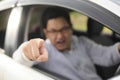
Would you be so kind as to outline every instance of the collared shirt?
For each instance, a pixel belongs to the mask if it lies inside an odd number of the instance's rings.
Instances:
[[[116,45],[110,46],[108,47],[97,44],[87,38],[82,36],[78,38],[76,36],[72,36],[71,50],[67,50],[63,52],[58,51],[51,43],[48,38],[47,41],[46,39],[45,45],[49,53],[49,58],[47,62],[43,62],[39,63],[38,62],[34,62],[27,60],[25,56],[21,51],[21,47],[19,47],[17,51],[14,53],[13,58],[21,63],[29,66],[32,65],[37,65],[37,66],[45,69],[49,71],[53,72],[57,74],[59,74],[72,80],[102,80],[96,73],[96,71],[94,65],[95,64],[97,64],[103,66],[108,66],[119,63],[120,61],[120,55],[118,51],[118,43],[114,44]],[[18,55],[19,52],[19,57]]]

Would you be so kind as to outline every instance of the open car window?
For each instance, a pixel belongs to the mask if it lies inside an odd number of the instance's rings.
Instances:
[[[29,26],[29,30],[28,39],[35,38],[40,38],[38,37],[44,38],[45,37],[42,29],[43,29],[41,25],[40,27],[40,21],[41,15],[44,10],[44,8],[40,6],[38,6],[34,7],[31,11],[30,22]],[[88,28],[88,24],[89,20],[90,17],[83,14],[79,12],[75,11],[70,11],[70,14],[69,12],[72,24],[73,30],[78,31],[78,35],[80,35],[80,32],[82,34],[83,32],[84,35],[88,35],[89,33],[88,32],[90,28]],[[93,23],[91,21],[90,25],[91,24],[94,24],[90,26],[92,27],[91,28],[93,27],[91,26],[97,27],[93,30],[99,31],[99,35],[104,34],[102,35],[106,34],[112,36],[113,35],[113,31],[108,28],[104,25],[101,25],[101,27],[103,27],[101,31],[97,30],[98,29],[100,28],[96,28],[100,26],[95,23],[96,22],[97,22],[95,19]]]
[[[79,12],[75,11],[70,11],[70,14],[69,12],[73,26],[74,32],[75,30],[74,35],[77,35],[78,37],[81,36],[85,36],[91,39],[97,43],[100,44],[107,46],[112,45],[120,40],[120,38],[116,38],[116,36],[114,34],[113,30],[112,30],[106,27],[108,26],[104,25],[88,16],[85,15]],[[40,21],[41,15],[43,12],[45,8],[44,8],[40,6],[37,6],[33,8],[30,12],[31,12],[29,28],[28,35],[28,39],[37,38],[45,38],[45,35],[44,35],[42,26],[40,26]],[[109,78],[114,75],[114,72],[118,65],[117,66],[113,66],[108,68],[106,67],[102,67],[98,66],[96,67],[98,70],[98,74],[104,78],[104,79]],[[107,73],[110,69],[112,71],[109,74]],[[104,72],[101,71],[103,70]]]

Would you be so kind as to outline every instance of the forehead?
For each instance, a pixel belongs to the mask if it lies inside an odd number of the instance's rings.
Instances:
[[[48,29],[53,28],[57,29],[62,28],[66,26],[69,26],[68,22],[62,17],[58,17],[58,18],[49,19],[47,23],[47,27]]]

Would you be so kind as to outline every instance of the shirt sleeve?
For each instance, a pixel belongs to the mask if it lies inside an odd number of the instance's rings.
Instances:
[[[27,44],[26,43],[25,41],[22,45],[21,43],[21,46],[14,52],[12,57],[13,57],[14,60],[20,63],[29,67],[31,67],[34,63],[36,61],[30,61],[24,54],[22,50],[23,45]]]
[[[92,61],[96,64],[104,66],[109,66],[120,63],[120,54],[118,49],[118,45],[120,45],[120,43],[117,43],[111,46],[104,46],[96,43],[85,37],[84,37],[82,41],[83,41],[83,45],[85,46],[87,54],[88,54]]]

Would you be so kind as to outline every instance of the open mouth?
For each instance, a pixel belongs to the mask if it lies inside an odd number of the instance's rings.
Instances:
[[[65,40],[59,40],[58,42],[57,40],[57,45],[61,47],[63,47],[65,43]]]

